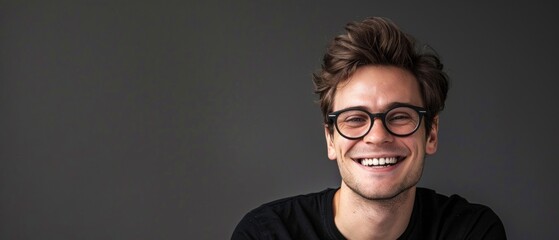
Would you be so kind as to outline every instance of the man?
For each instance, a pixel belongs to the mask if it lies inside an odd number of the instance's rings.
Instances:
[[[278,200],[261,206],[247,214],[238,225],[231,239],[506,239],[503,224],[495,213],[486,206],[470,203],[456,195],[448,197],[436,193],[432,190],[416,187],[422,173],[425,156],[437,152],[439,113],[443,108],[448,88],[448,80],[438,57],[434,54],[418,50],[412,37],[404,33],[388,19],[374,17],[347,24],[346,33],[335,38],[327,49],[321,70],[314,74],[314,81],[325,123],[325,134],[329,159],[337,161],[342,180],[340,189],[328,189],[320,192]]]

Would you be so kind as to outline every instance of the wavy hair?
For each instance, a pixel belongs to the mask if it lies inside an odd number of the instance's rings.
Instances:
[[[315,87],[315,92],[319,97],[318,101],[323,115],[325,124],[329,124],[327,116],[333,110],[332,105],[338,84],[349,78],[359,67],[367,65],[379,65],[394,66],[407,70],[414,75],[419,84],[422,99],[429,113],[425,119],[426,130],[430,130],[432,121],[437,114],[444,109],[449,83],[447,74],[443,70],[443,65],[435,51],[426,46],[418,47],[413,37],[401,31],[399,27],[387,18],[375,17],[369,17],[360,22],[349,22],[345,28],[346,32],[334,38],[330,43],[323,58],[322,68],[313,74],[313,80]],[[329,125],[330,134],[333,130],[333,126]]]

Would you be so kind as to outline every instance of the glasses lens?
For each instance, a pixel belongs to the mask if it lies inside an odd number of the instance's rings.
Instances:
[[[420,123],[420,117],[419,113],[415,110],[411,108],[407,107],[398,107],[393,109],[386,113],[385,123],[388,129],[395,134],[400,135],[406,135],[411,133],[416,130]]]
[[[351,111],[346,111],[340,114],[337,118],[336,124],[338,129],[342,135],[352,138],[356,137],[360,137],[367,132],[370,126],[371,122],[369,115],[365,112],[361,110],[349,110]]]

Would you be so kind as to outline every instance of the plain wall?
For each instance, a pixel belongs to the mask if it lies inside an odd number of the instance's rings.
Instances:
[[[510,239],[553,239],[558,237],[557,150],[558,118],[557,70],[559,65],[559,18],[555,5],[536,1],[524,3],[480,3],[353,1],[232,1],[228,2],[200,1],[195,3],[128,1],[69,1],[65,3],[0,3],[0,239],[227,239],[244,213],[263,203],[280,198],[340,186],[336,163],[327,159],[320,113],[310,75],[319,67],[328,40],[341,33],[347,22],[371,16],[388,16],[403,29],[435,49],[441,56],[452,82],[447,107],[441,116],[439,152],[428,159],[420,186],[432,188],[446,195],[457,193],[471,201],[488,205],[501,217]]]

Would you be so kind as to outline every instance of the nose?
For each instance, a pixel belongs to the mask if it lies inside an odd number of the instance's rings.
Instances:
[[[363,140],[367,143],[376,144],[380,144],[388,142],[392,142],[394,137],[392,134],[390,134],[384,126],[382,121],[380,118],[376,118],[374,119],[373,120],[373,125],[368,133],[364,136]]]

